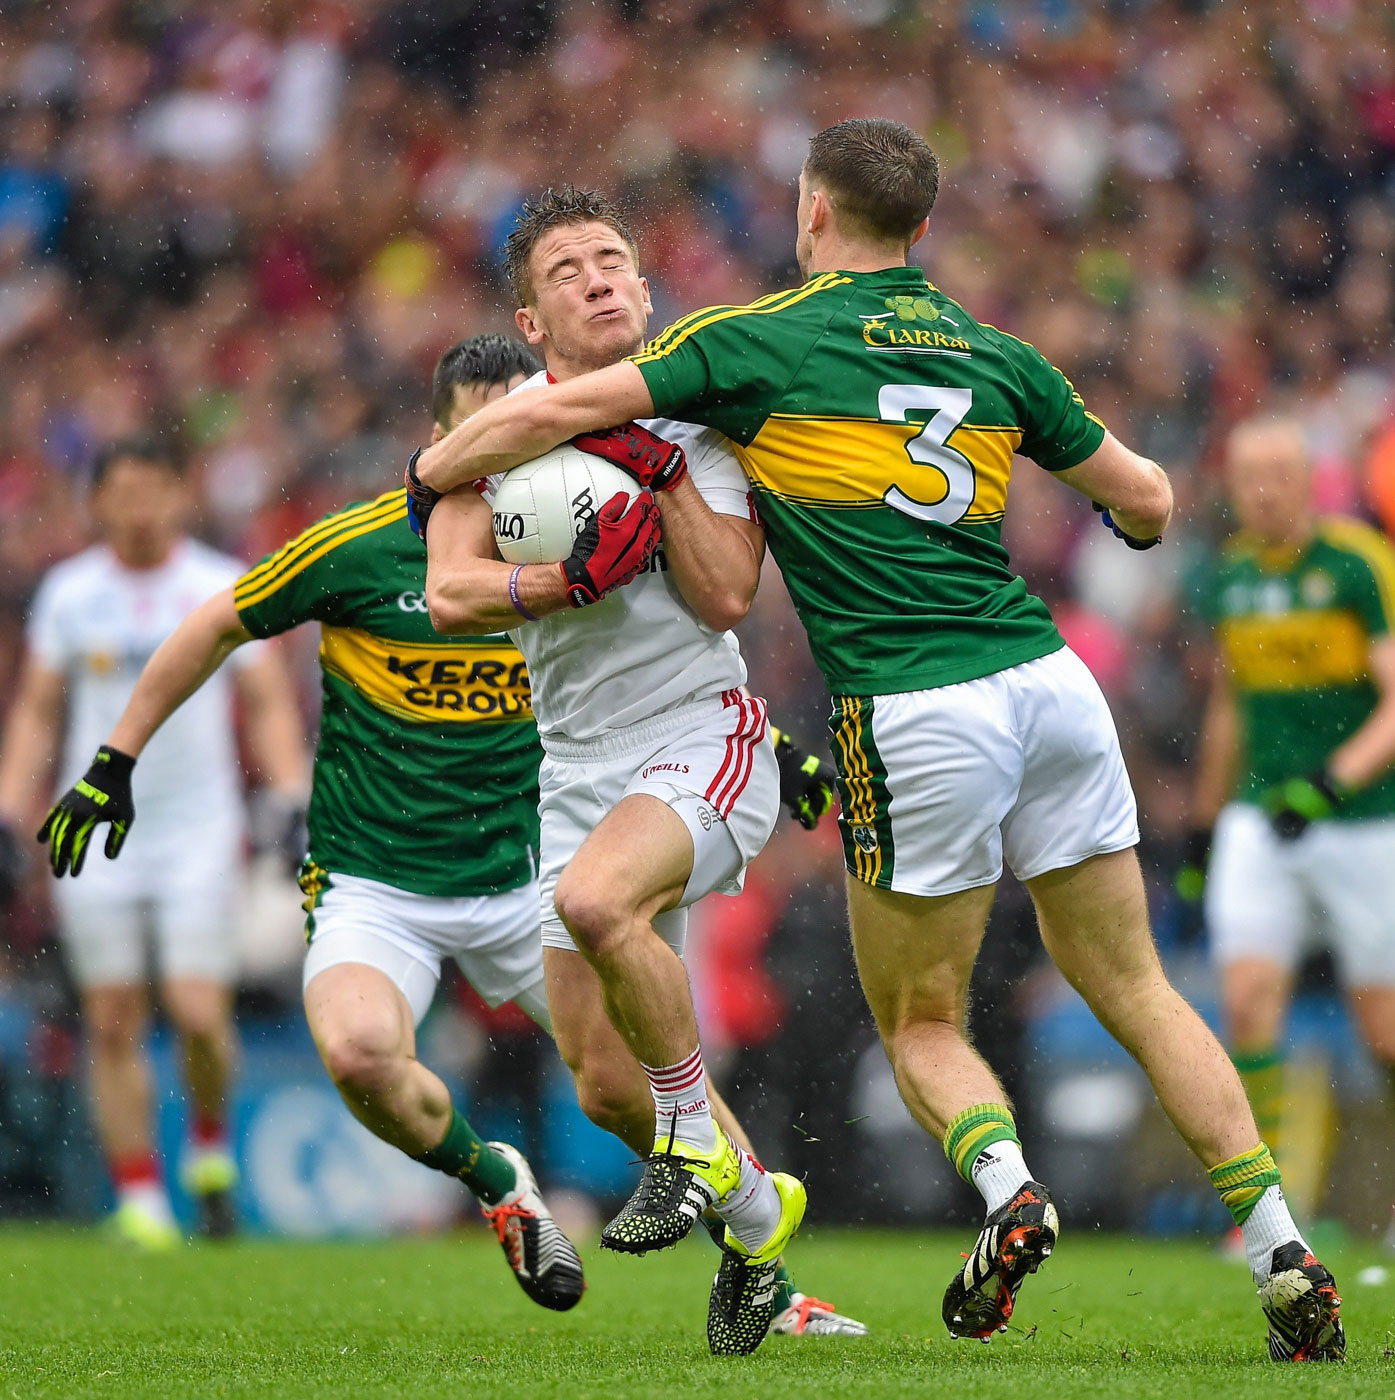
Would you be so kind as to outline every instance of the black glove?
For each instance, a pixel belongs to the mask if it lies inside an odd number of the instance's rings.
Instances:
[[[94,829],[101,822],[111,823],[104,848],[107,859],[114,859],[119,853],[135,815],[131,789],[131,777],[136,759],[104,745],[100,748],[86,774],[60,798],[48,814],[37,835],[38,842],[49,844],[49,859],[54,875],[60,877],[70,869],[73,876],[80,874]]]
[[[836,771],[832,765],[804,751],[793,743],[788,734],[772,726],[771,733],[775,748],[780,780],[780,798],[795,819],[807,830],[813,830],[821,818],[831,811],[834,803]]]
[[[9,824],[0,821],[0,909],[4,909],[14,898],[22,884],[26,873],[27,861],[18,837]]]
[[[1265,791],[1260,798],[1261,804],[1268,815],[1276,835],[1282,840],[1291,841],[1300,837],[1312,822],[1331,818],[1350,794],[1325,769],[1300,777],[1291,778]]]
[[[1181,861],[1174,878],[1174,887],[1179,897],[1188,904],[1198,903],[1203,895],[1213,833],[1210,827],[1197,827],[1188,831],[1183,844]]]
[[[421,482],[417,475],[416,464],[424,448],[417,448],[411,455],[404,473],[408,523],[413,532],[424,542],[430,514],[444,494]]]
[[[1141,551],[1149,549],[1161,543],[1162,535],[1144,539],[1130,535],[1118,527],[1108,509],[1098,502],[1092,502],[1093,509],[1101,515],[1102,523],[1108,528],[1131,549]]]

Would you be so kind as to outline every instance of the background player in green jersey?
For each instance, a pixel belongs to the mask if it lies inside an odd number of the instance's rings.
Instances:
[[[1301,424],[1270,419],[1241,424],[1230,436],[1226,462],[1229,497],[1240,532],[1226,545],[1209,581],[1203,604],[1218,650],[1214,684],[1203,727],[1194,803],[1193,862],[1206,865],[1206,920],[1220,972],[1227,1037],[1265,1138],[1274,1147],[1283,1115],[1282,1029],[1304,948],[1324,932],[1361,1033],[1395,1089],[1395,778],[1395,552],[1381,534],[1360,522],[1314,515],[1311,470]]]
[[[137,760],[152,734],[242,644],[315,620],[321,627],[322,711],[308,821],[310,850],[302,871],[309,943],[303,975],[306,1018],[328,1071],[349,1108],[376,1135],[415,1158],[463,1181],[481,1202],[520,1284],[532,1300],[559,1311],[576,1305],[584,1288],[580,1258],[547,1211],[525,1159],[511,1145],[483,1142],[455,1106],[445,1083],[415,1057],[415,1028],[431,1004],[444,958],[453,958],[484,999],[494,1006],[510,998],[549,1027],[538,948],[536,775],[540,756],[523,659],[503,636],[440,639],[431,627],[423,599],[425,550],[405,527],[401,491],[337,511],[305,531],[192,613],[152,657],[102,752]],[[433,405],[438,433],[537,367],[524,346],[496,335],[452,348],[437,366]],[[95,822],[133,820],[130,783],[93,768],[86,782],[59,801],[77,841],[88,839]]]
[[[976,320],[906,263],[910,247],[925,234],[938,185],[937,160],[922,139],[896,122],[857,120],[818,133],[800,179],[796,252],[806,284],[746,306],[705,308],[674,324],[632,361],[491,406],[418,459],[423,484],[442,491],[526,460],[572,435],[655,414],[707,424],[731,436],[754,488],[767,535],[835,701],[833,728],[841,775],[853,937],[864,987],[908,1107],[985,1197],[989,1217],[974,1249],[946,1292],[943,1314],[952,1334],[986,1337],[1006,1325],[1019,1284],[1054,1248],[1059,1221],[1044,1185],[1030,1179],[1003,1089],[964,1035],[965,993],[1004,857],[1032,892],[1046,949],[1099,1017],[1145,1068],[1164,1106],[1243,1229],[1276,1360],[1344,1354],[1335,1285],[1294,1226],[1235,1070],[1202,1021],[1169,984],[1154,950],[1137,860],[1134,804],[1109,712],[1093,678],[1065,647],[1046,609],[1010,570],[999,536],[1011,463],[1019,451],[1107,509],[1106,521],[1136,547],[1157,539],[1171,516],[1171,491],[1159,466],[1130,452],[1088,414],[1067,380],[1030,346]]]

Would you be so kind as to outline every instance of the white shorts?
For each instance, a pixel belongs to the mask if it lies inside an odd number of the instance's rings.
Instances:
[[[835,697],[830,725],[840,775],[841,825],[848,871],[864,883],[912,895],[941,896],[996,882],[1004,861],[1024,881],[1097,855],[1133,847],[1139,840],[1136,807],[1109,708],[1090,671],[1066,648],[976,680],[925,690],[874,697]]]
[[[495,895],[468,897],[432,897],[409,892],[365,878],[330,873],[307,922],[309,944],[303,968],[303,988],[321,971],[347,962],[377,968],[397,986],[409,1004],[418,1025],[432,1003],[444,959],[454,959],[469,982],[491,1007],[515,999],[529,1015],[548,1028],[538,925],[538,890],[535,882]]]
[[[665,802],[686,824],[694,844],[693,868],[679,906],[654,918],[655,929],[681,957],[686,935],[686,908],[710,892],[739,893],[747,863],[762,849],[773,830],[779,809],[779,777],[763,701],[739,691],[725,691],[722,696],[691,704],[585,744],[568,745],[549,740],[540,770],[541,849],[539,878],[543,945],[572,951],[577,946],[555,911],[554,896],[559,877],[587,836],[623,798],[641,792]]]
[[[169,830],[137,820],[117,860],[109,861],[102,850],[106,828],[98,828],[80,876],[54,881],[53,892],[60,937],[74,981],[81,988],[146,983],[152,968],[157,979],[199,978],[230,984],[237,978],[238,958],[233,922],[236,883],[243,869],[241,816],[197,826]]]
[[[1223,809],[1216,824],[1206,883],[1205,910],[1214,959],[1221,965],[1245,958],[1263,959],[1294,970],[1307,950],[1326,944],[1332,951],[1339,976],[1346,987],[1395,986],[1395,819],[1335,820],[1315,823],[1296,841],[1282,842],[1259,807],[1235,802]]]

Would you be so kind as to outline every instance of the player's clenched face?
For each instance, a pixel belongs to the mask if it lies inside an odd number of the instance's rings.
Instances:
[[[187,500],[184,484],[176,472],[164,464],[131,457],[112,462],[92,498],[93,512],[109,544],[122,562],[132,567],[150,567],[163,562],[182,531]]]
[[[1311,472],[1301,427],[1296,424],[1278,422],[1243,424],[1233,433],[1227,446],[1226,473],[1231,503],[1241,528],[1273,543],[1295,542],[1307,536],[1313,514]]]
[[[530,345],[541,348],[549,370],[560,377],[609,366],[641,348],[651,305],[646,279],[641,277],[626,241],[605,223],[592,221],[555,228],[540,238],[528,257],[533,290],[532,304],[517,310],[516,323]]]

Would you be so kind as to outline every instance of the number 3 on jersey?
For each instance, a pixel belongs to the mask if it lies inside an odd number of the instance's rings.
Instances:
[[[905,424],[911,412],[930,411],[931,415],[921,432],[906,442],[905,449],[912,462],[934,468],[945,477],[946,489],[943,495],[932,501],[919,500],[894,484],[888,487],[883,498],[887,505],[915,519],[953,525],[968,512],[975,498],[977,487],[974,463],[946,443],[971,410],[972,394],[970,389],[915,385],[893,384],[882,386],[878,396],[878,414],[883,422]]]

